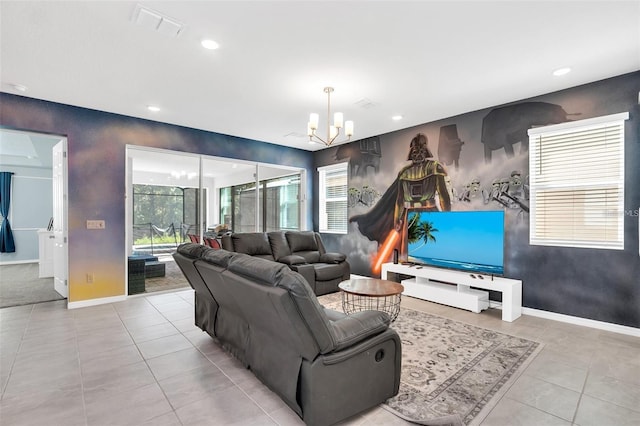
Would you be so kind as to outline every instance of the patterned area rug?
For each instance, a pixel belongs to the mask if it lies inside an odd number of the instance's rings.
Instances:
[[[483,419],[542,347],[540,343],[403,307],[398,317],[391,327],[397,331],[402,341],[402,368],[399,394],[388,400],[382,407],[407,420],[424,425],[468,425],[478,423]],[[326,307],[342,312],[340,293],[336,293],[317,298]]]

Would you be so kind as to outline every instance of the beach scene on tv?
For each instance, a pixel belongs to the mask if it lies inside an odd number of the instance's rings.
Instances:
[[[418,210],[408,212],[407,217],[406,239],[407,249],[407,260],[412,263],[491,275],[504,275],[504,211],[451,211],[447,212]]]

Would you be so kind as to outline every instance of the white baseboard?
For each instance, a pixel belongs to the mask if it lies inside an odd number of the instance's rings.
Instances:
[[[39,263],[39,260],[37,259],[33,259],[35,260],[22,260],[12,261],[0,262],[0,266],[4,266],[22,264]]]
[[[602,330],[628,335],[636,337],[640,337],[640,328],[637,328],[610,323],[561,314],[535,309],[523,307],[522,312],[523,314],[572,324],[589,327]]]
[[[640,337],[640,328],[626,326],[610,323],[588,319],[536,309],[523,307],[522,312],[523,315],[528,315],[571,324],[575,325],[584,326],[605,331],[613,332],[632,336],[636,337]],[[489,300],[489,308],[502,309],[502,303],[500,302]]]
[[[68,302],[67,307],[69,309],[73,309],[93,306],[111,303],[123,301],[127,299],[127,295],[122,295],[120,296],[115,296],[103,298],[85,300],[81,301],[73,302]]]

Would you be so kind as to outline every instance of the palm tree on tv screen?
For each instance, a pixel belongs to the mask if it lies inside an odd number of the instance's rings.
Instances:
[[[436,243],[436,239],[434,233],[439,231],[432,222],[424,221],[418,221],[418,215],[416,215],[410,220],[407,235],[408,243],[412,244],[422,240],[423,244],[413,249],[414,251],[422,247],[430,242]]]

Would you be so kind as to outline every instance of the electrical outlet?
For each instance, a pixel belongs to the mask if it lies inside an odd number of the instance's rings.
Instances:
[[[86,228],[89,229],[101,229],[99,230],[105,229],[105,221],[103,220],[87,220],[86,223]]]
[[[88,284],[92,284],[94,281],[94,274],[92,273],[87,273],[86,276],[86,281]]]

